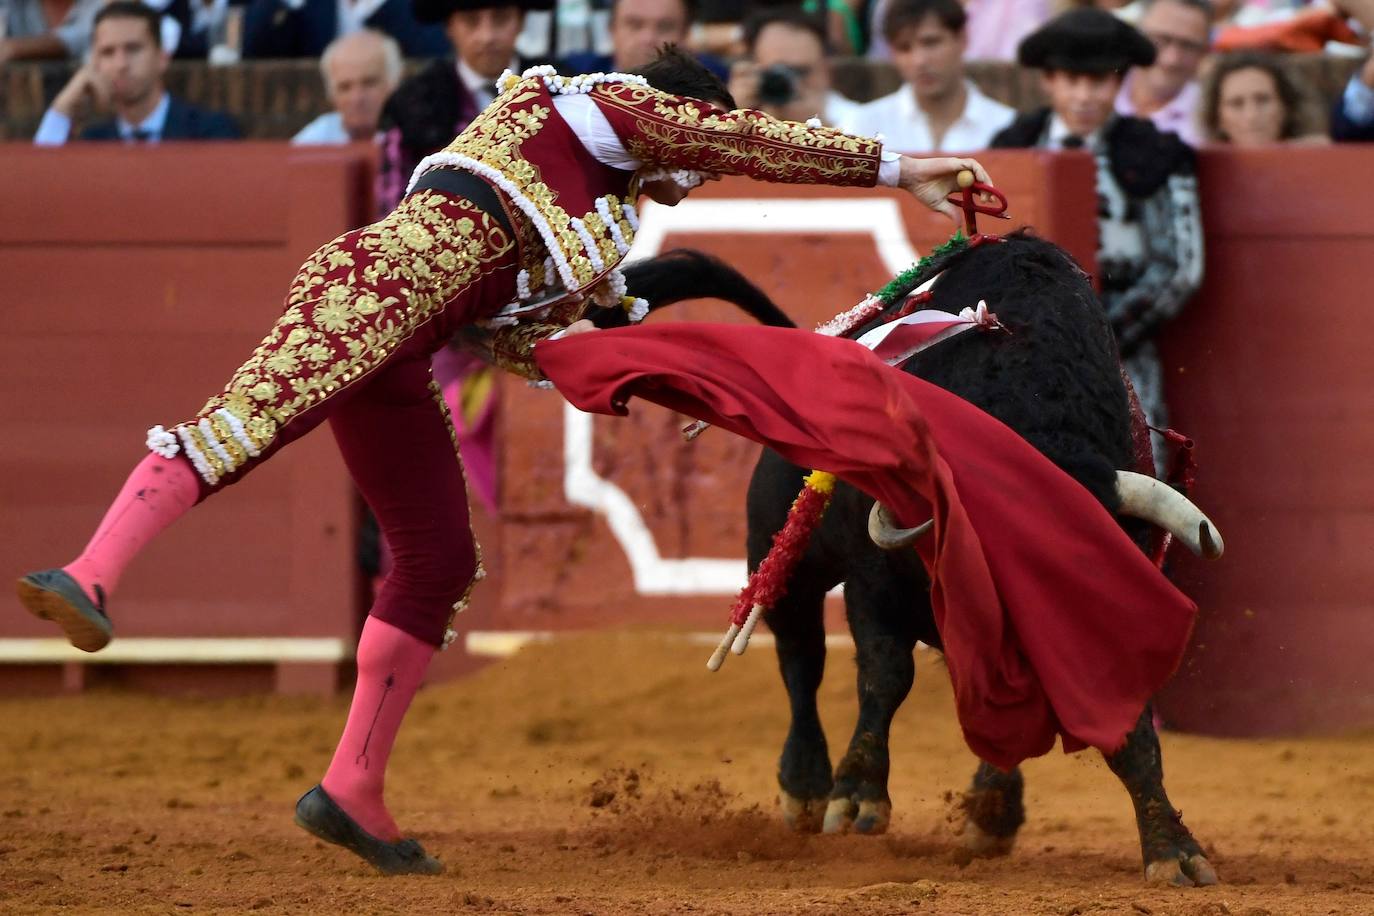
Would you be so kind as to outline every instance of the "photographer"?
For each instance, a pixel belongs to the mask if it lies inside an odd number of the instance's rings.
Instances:
[[[758,109],[776,117],[796,121],[819,117],[825,125],[847,130],[859,105],[830,90],[830,73],[824,27],[820,21],[794,8],[765,9],[749,20],[744,27],[745,56],[731,68],[729,89],[741,107]]]

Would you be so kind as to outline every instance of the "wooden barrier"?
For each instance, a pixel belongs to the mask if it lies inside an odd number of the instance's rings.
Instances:
[[[365,219],[372,166],[366,150],[293,151],[276,143],[227,147],[9,149],[0,176],[0,271],[5,333],[0,341],[0,507],[0,538],[7,576],[65,561],[79,552],[132,465],[145,454],[144,429],[190,417],[251,351],[275,318],[296,267],[320,244]],[[193,681],[198,690],[273,685],[282,690],[332,690],[351,654],[359,616],[354,542],[356,498],[327,432],[316,432],[236,487],[231,497],[214,498],[168,531],[128,570],[114,606],[119,638],[108,652],[88,657],[53,639],[53,629],[23,612],[8,585],[0,595],[0,689],[75,687],[92,680],[145,684]],[[98,669],[68,662],[77,659],[101,663]]]
[[[1374,177],[1367,154],[1358,148],[1208,152],[1200,164],[1207,246],[1207,280],[1199,295],[1164,337],[1173,424],[1198,439],[1199,481],[1196,497],[1223,530],[1228,552],[1216,565],[1180,558],[1177,579],[1202,607],[1192,649],[1160,703],[1166,721],[1183,729],[1223,735],[1289,734],[1374,725],[1374,683],[1368,660],[1374,641],[1374,400],[1369,379],[1374,333],[1368,319],[1370,265],[1374,263]]]
[[[1176,425],[1198,439],[1202,472],[1196,496],[1227,535],[1228,555],[1216,565],[1177,560],[1178,579],[1203,607],[1193,650],[1160,702],[1166,721],[1177,727],[1228,734],[1285,733],[1374,723],[1374,696],[1363,660],[1374,639],[1367,606],[1374,589],[1374,478],[1365,467],[1374,409],[1362,383],[1371,339],[1361,312],[1374,245],[1374,180],[1358,147],[1205,153],[1201,173],[1208,248],[1206,286],[1163,340]],[[0,543],[11,575],[74,555],[142,448],[142,429],[185,417],[220,383],[272,320],[292,271],[311,249],[364,217],[369,162],[358,150],[297,151],[248,143],[221,153],[202,148],[11,150],[0,179],[0,296],[8,332],[0,346]],[[501,518],[476,520],[490,574],[460,625],[477,643],[507,645],[531,632],[644,621],[718,630],[743,571],[743,497],[757,448],[714,430],[687,446],[677,436],[684,418],[640,404],[627,419],[591,418],[566,409],[556,396],[507,378],[503,383]],[[120,630],[105,677],[136,684],[188,676],[199,689],[283,688],[330,687],[350,650],[363,605],[354,570],[353,496],[326,433],[316,433],[179,524],[130,569],[116,606]],[[646,208],[637,253],[688,244],[722,255],[754,278],[802,323],[811,324],[849,305],[948,234],[949,226],[890,192],[792,188],[730,180],[705,187],[674,211]],[[1067,247],[1091,269],[1095,233],[1092,165],[1086,155],[1007,152],[985,157],[1019,218]],[[28,665],[0,665],[0,688],[55,689],[104,678],[28,642]],[[0,593],[0,662],[14,661],[16,640],[53,635]],[[651,320],[743,320],[719,303],[687,303]],[[471,655],[440,655],[439,677],[472,665]],[[143,658],[137,666],[114,650],[122,645]]]

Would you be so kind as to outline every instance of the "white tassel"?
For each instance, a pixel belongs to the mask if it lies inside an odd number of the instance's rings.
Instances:
[[[149,450],[163,458],[171,459],[181,451],[176,436],[168,431],[161,425],[156,425],[148,429],[146,443]]]

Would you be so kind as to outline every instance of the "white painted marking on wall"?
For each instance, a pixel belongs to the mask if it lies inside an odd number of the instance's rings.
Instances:
[[[674,232],[785,233],[817,232],[865,234],[871,236],[886,270],[895,275],[919,260],[905,229],[897,201],[892,199],[733,199],[687,200],[672,208],[647,203],[641,213],[641,225],[629,256],[636,258],[650,257],[660,251],[667,236]],[[629,496],[612,482],[599,476],[593,466],[593,417],[565,403],[564,476],[565,496],[571,504],[587,507],[603,516],[631,565],[636,592],[647,595],[734,594],[747,583],[747,562],[743,558],[663,558],[641,513]],[[838,303],[836,313],[854,304]]]

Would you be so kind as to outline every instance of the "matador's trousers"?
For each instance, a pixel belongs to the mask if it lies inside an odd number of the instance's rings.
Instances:
[[[351,476],[374,513],[395,561],[370,613],[420,639],[438,645],[480,574],[480,556],[470,529],[464,476],[446,406],[430,376],[430,358],[461,326],[491,314],[514,298],[518,265],[515,241],[497,220],[467,200],[430,190],[412,194],[379,223],[347,233],[319,249],[301,268],[287,295],[285,310],[263,342],[195,418],[172,429],[179,449],[202,477],[201,499],[235,482],[282,447],[328,419]],[[165,454],[172,435],[161,433]]]

